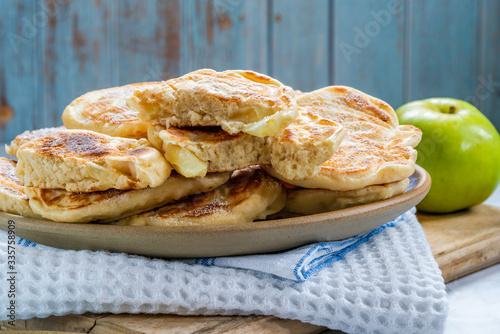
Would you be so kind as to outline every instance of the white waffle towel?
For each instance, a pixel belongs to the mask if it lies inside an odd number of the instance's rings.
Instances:
[[[58,250],[15,238],[15,274],[9,274],[8,233],[0,231],[0,301],[6,300],[0,307],[0,320],[9,320],[9,303],[14,299],[16,320],[87,312],[100,313],[164,313],[210,315],[268,315],[299,320],[351,333],[442,333],[448,308],[444,283],[422,229],[412,210],[392,222],[371,232],[346,241],[311,245],[281,254],[227,258],[201,259],[186,262],[145,258],[140,256],[102,252]],[[8,297],[14,281],[15,298]]]

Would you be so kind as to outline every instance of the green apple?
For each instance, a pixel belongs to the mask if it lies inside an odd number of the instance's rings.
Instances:
[[[489,197],[496,188],[500,180],[500,136],[498,132],[488,119],[474,106],[464,101],[450,98],[430,98],[405,104],[396,110],[401,124],[410,124],[422,129],[422,140],[417,147],[418,154],[417,163],[429,172],[432,182],[430,191],[417,208],[422,211],[434,213],[448,213],[467,208],[481,203]]]

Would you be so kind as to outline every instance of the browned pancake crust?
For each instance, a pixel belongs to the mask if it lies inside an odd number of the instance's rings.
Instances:
[[[285,88],[279,85],[276,80],[272,78],[253,71],[233,71],[217,72],[209,70],[198,70],[178,78],[172,79],[164,83],[175,89],[175,86],[188,81],[211,83],[207,86],[199,85],[197,93],[203,91],[214,99],[226,102],[232,102],[241,103],[251,99],[282,109],[287,109],[290,104],[294,103],[293,97],[285,93]],[[237,114],[231,118],[238,121]],[[249,118],[256,120],[260,117],[255,116]],[[208,126],[205,122],[204,124],[191,124],[194,125],[201,125]],[[269,112],[264,116],[269,116],[273,113]],[[230,92],[232,94],[220,93],[217,92]],[[212,126],[218,126],[215,122]],[[243,117],[247,119],[248,115]]]
[[[389,183],[401,180],[408,177],[413,173],[416,156],[414,148],[421,139],[421,131],[413,126],[405,125],[400,126],[395,111],[385,102],[349,87],[339,86],[329,86],[310,93],[305,93],[297,98],[298,105],[305,108],[312,107],[320,116],[342,124],[346,131],[346,135],[334,155],[322,165],[321,169],[317,176],[307,180],[283,180],[289,183],[306,188],[320,188],[343,191],[362,188],[374,184]],[[270,171],[273,176],[280,177]]]
[[[93,221],[105,222],[114,220],[148,211],[187,196],[210,191],[224,183],[229,179],[229,173],[217,174],[210,174],[202,178],[186,178],[174,173],[162,185],[152,188],[150,187],[138,190],[120,190],[112,189],[104,191],[90,192],[70,192],[60,189],[48,189],[29,187],[25,188],[31,208],[44,217],[58,222],[75,223],[85,223]]]
[[[143,148],[126,153],[128,143],[123,143],[113,146],[109,145],[109,137],[101,135],[97,133],[82,131],[59,131],[37,139],[29,143],[26,147],[33,147],[39,154],[44,155],[63,158],[83,158],[91,160],[99,159],[107,155],[119,156],[132,155],[139,155],[147,149]]]
[[[352,132],[347,134],[343,142],[336,152],[322,167],[322,173],[326,174],[331,173],[358,174],[364,171],[369,171],[377,168],[381,168],[385,165],[391,164],[402,165],[407,165],[415,153],[412,148],[408,147],[395,146],[388,148],[376,139],[361,135]]]
[[[10,146],[6,147],[6,152],[12,156],[16,156],[17,151],[19,147],[28,142],[32,140],[46,135],[53,132],[62,130],[67,129],[63,126],[58,127],[47,128],[31,131],[27,131],[15,137],[15,139],[11,142]]]
[[[250,223],[258,219],[262,219],[281,210],[286,202],[286,192],[279,182],[266,174],[260,166],[253,166],[233,173],[230,180],[209,192],[188,197],[182,200],[168,204],[160,208],[122,219],[114,223],[118,225],[153,226],[190,226],[236,224]]]
[[[20,182],[16,176],[15,173],[16,162],[5,158],[0,158],[0,189],[5,192],[13,195],[14,196],[18,197],[27,201],[28,199],[24,192],[24,186]]]
[[[89,192],[69,192],[62,189],[52,189],[30,188],[36,191],[36,195],[45,206],[50,207],[58,207],[67,210],[73,210],[92,205],[95,203],[115,200],[120,196],[132,191],[134,190],[125,190],[111,189],[103,191]],[[169,182],[175,179],[181,179],[183,177],[176,173],[172,173],[169,178]]]
[[[386,127],[395,127],[399,125],[397,115],[390,105],[383,101],[352,88],[343,86],[333,86],[323,89],[328,89],[328,95],[323,98],[327,99],[336,98],[339,102],[341,101],[344,108],[337,109],[341,114],[337,116],[339,120],[345,120],[352,121],[356,120],[363,121],[368,121]],[[315,102],[306,105],[317,105],[321,111],[322,107],[322,98],[318,98]],[[343,112],[349,108],[360,112],[359,113]],[[301,101],[307,100],[307,93],[302,95]]]
[[[119,87],[115,87],[103,90],[101,91],[106,91],[106,96],[97,101],[90,103],[86,103],[86,106],[83,108],[82,113],[90,122],[108,124],[119,124],[139,122],[138,116],[138,112],[125,106],[116,105],[115,101],[117,98],[121,98],[132,95],[134,91],[142,87],[153,83],[145,82],[147,83],[139,83],[131,84]],[[95,92],[90,92],[75,100],[75,103],[84,103],[88,96]]]
[[[105,201],[119,196],[131,190],[123,190],[111,189],[106,191],[90,192],[77,192],[73,193],[60,189],[38,189],[37,192],[41,201],[45,203],[48,206],[54,207],[59,206],[63,207],[68,210],[81,208],[90,205],[94,202]],[[59,205],[63,200],[72,204],[69,208],[65,205]]]
[[[230,212],[232,208],[248,200],[255,190],[261,187],[267,175],[264,171],[257,167],[253,167],[236,172],[228,183],[224,186],[207,193],[192,196],[189,200],[183,200],[157,209],[153,217],[161,218],[180,217],[188,218],[193,217],[197,218],[209,215],[213,215],[219,212]],[[223,202],[220,198],[224,198]]]
[[[43,218],[33,212],[29,204],[29,199],[25,192],[25,188],[15,174],[16,162],[6,158],[0,157],[0,211],[18,215],[30,218],[42,219]]]
[[[82,129],[94,131],[112,136],[138,139],[146,137],[149,124],[139,120],[137,111],[127,105],[126,100],[133,94],[135,90],[159,83],[157,82],[146,82],[144,83],[139,83],[88,92],[71,102],[64,111],[62,117],[63,122],[68,129]]]
[[[139,111],[139,119],[154,125],[163,125],[167,127],[208,126],[220,126],[227,132],[233,134],[243,132],[260,137],[273,136],[279,135],[286,126],[290,124],[297,115],[297,107],[293,90],[274,79],[258,73],[250,71],[233,70],[220,72],[208,69],[201,69],[156,85],[137,90],[129,100],[127,105]]]
[[[113,137],[95,132],[84,130],[61,130],[33,140],[21,146],[17,153],[19,162],[16,168],[16,175],[25,186],[50,189],[63,189],[73,192],[83,192],[102,191],[110,189],[139,189],[158,186],[166,180],[170,173],[170,166],[161,153],[151,146],[148,140]]]

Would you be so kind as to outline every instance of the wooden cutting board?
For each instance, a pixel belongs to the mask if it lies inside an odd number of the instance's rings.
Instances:
[[[479,205],[468,210],[453,214],[437,215],[418,214],[418,218],[422,225],[430,245],[434,256],[442,272],[445,282],[449,282],[458,278],[500,262],[500,207],[485,205]]]
[[[15,327],[9,326],[4,322],[0,322],[0,329],[7,330],[45,330],[73,332],[115,334],[166,333],[269,333],[277,334],[286,333],[292,334],[335,333],[342,333],[337,331],[330,331],[323,327],[307,324],[294,320],[285,320],[270,316],[250,316],[246,317],[234,316],[195,317],[168,315],[140,315],[84,314],[17,321]],[[435,215],[417,214],[422,225],[434,255],[441,269],[446,283],[450,281],[500,262],[500,208],[487,205],[480,205],[469,210],[447,215]]]

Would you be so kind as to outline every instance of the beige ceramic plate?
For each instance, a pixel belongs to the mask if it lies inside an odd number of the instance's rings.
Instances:
[[[18,236],[37,243],[59,248],[78,250],[82,249],[111,251],[159,257],[210,257],[272,252],[284,250],[315,242],[338,240],[371,230],[397,217],[421,201],[430,188],[430,178],[425,170],[417,166],[415,173],[410,178],[410,186],[406,192],[390,199],[356,207],[320,214],[284,219],[263,221],[238,225],[175,227],[118,226],[95,224],[76,224],[60,223],[26,218],[0,212],[0,228],[6,230],[10,219],[15,222],[15,231]]]

